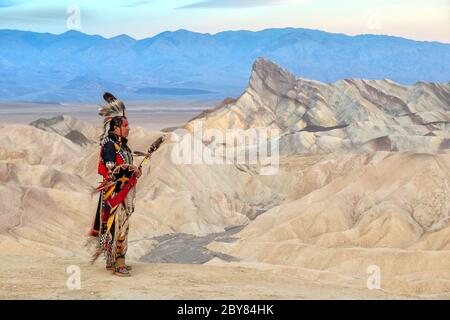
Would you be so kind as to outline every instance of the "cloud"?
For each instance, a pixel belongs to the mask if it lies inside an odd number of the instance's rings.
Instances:
[[[203,1],[194,3],[179,7],[176,9],[185,9],[208,8],[241,8],[254,7],[269,6],[287,4],[306,2],[305,0],[244,0],[207,0]]]
[[[38,24],[41,22],[65,22],[70,15],[67,11],[67,8],[64,6],[51,6],[53,7],[31,8],[23,8],[15,10],[16,11],[12,13],[8,12],[0,12],[0,26],[6,23],[23,23]],[[97,14],[91,10],[81,8],[81,14],[82,22],[95,19],[97,16]]]
[[[149,3],[153,1],[150,0],[141,0],[143,1],[138,1],[125,5],[122,6],[124,7],[137,7],[148,4]]]
[[[20,5],[25,1],[21,0],[0,0],[0,8],[12,7]]]

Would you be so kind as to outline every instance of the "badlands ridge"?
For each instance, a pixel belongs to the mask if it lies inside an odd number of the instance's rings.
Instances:
[[[138,265],[136,277],[145,284],[146,270],[154,275],[155,268],[145,263],[157,261],[156,266],[169,278],[185,267],[185,278],[195,277],[206,271],[212,286],[223,273],[246,270],[240,281],[250,294],[237,295],[242,298],[340,298],[435,297],[450,298],[450,84],[427,83],[419,82],[412,86],[403,86],[388,80],[346,79],[330,84],[299,78],[270,61],[260,58],[255,62],[248,86],[238,99],[227,99],[215,108],[201,114],[183,127],[193,133],[195,123],[201,121],[204,129],[217,129],[222,132],[231,129],[271,128],[279,130],[279,168],[274,175],[258,175],[257,165],[223,164],[175,164],[171,157],[175,142],[168,141],[154,155],[138,184],[137,207],[131,221],[129,257]],[[28,125],[0,125],[0,249],[6,257],[0,268],[6,272],[0,284],[0,297],[30,297],[71,298],[70,294],[48,295],[14,290],[11,278],[17,283],[26,278],[21,263],[57,269],[64,265],[63,261],[82,265],[86,273],[99,272],[103,264],[88,265],[88,253],[84,245],[97,202],[89,193],[99,180],[97,172],[99,127],[67,116],[50,119],[40,119]],[[149,132],[141,128],[132,128],[129,141],[132,150],[144,151],[161,135],[173,136],[174,132]],[[381,290],[367,290],[368,269],[377,266],[381,273]],[[198,253],[193,252],[188,257],[185,248],[202,238],[198,249],[209,254],[206,259],[196,260]],[[233,297],[233,292],[216,290],[209,295],[193,294],[195,298]],[[189,298],[193,293],[177,294],[160,286],[163,298]],[[96,292],[96,297],[119,297],[120,288]],[[139,294],[129,292],[129,297],[158,297],[158,287],[154,287],[150,296],[143,288]],[[300,295],[287,279],[279,279],[274,275],[285,272],[293,282],[299,281]],[[261,271],[272,275],[274,283],[265,283]],[[92,279],[106,286],[111,276],[105,272],[104,281]],[[260,294],[251,294],[255,285],[262,290]],[[236,277],[230,274],[230,288],[239,284],[231,284]],[[19,271],[16,275],[11,263],[16,263]],[[167,241],[176,237],[184,241]],[[87,293],[78,297],[89,298]]]

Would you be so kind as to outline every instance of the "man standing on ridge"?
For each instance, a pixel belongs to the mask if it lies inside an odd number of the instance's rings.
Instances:
[[[103,253],[106,259],[106,269],[111,271],[118,276],[130,276],[131,266],[126,266],[125,257],[128,247],[129,218],[134,211],[137,179],[142,175],[141,168],[134,166],[132,152],[127,144],[127,138],[130,130],[126,116],[125,104],[109,93],[105,93],[103,97],[107,104],[100,109],[99,115],[104,116],[104,131],[100,138],[100,160],[98,166],[98,173],[103,176],[103,181],[96,190],[100,194],[96,214],[91,231],[90,236],[97,238],[97,250],[92,259],[92,264]]]

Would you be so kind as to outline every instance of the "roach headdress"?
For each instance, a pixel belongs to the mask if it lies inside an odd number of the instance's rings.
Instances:
[[[108,92],[103,94],[103,98],[107,104],[103,106],[99,109],[99,115],[104,117],[104,130],[100,140],[103,141],[108,135],[108,133],[111,129],[111,119],[118,117],[126,117],[126,109],[124,103],[116,98],[115,96]]]

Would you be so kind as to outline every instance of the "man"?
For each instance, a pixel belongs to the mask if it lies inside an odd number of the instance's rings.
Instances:
[[[100,139],[100,159],[97,172],[103,176],[103,183],[96,189],[100,194],[96,215],[90,235],[98,238],[98,248],[92,259],[93,263],[102,252],[106,258],[106,269],[111,270],[116,276],[130,276],[131,266],[126,266],[125,257],[128,247],[129,218],[134,211],[135,195],[135,187],[137,180],[141,175],[141,169],[134,166],[132,153],[126,142],[130,128],[126,117],[124,104],[109,93],[105,93],[103,97],[108,104],[100,108],[100,115],[105,117],[104,124],[104,131]]]

